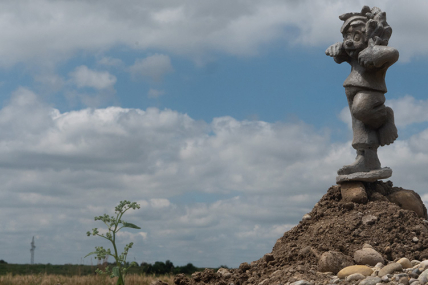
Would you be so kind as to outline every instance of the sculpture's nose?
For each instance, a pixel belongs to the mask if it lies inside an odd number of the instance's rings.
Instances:
[[[348,40],[345,42],[346,46],[350,47],[353,46],[353,41],[352,40]]]

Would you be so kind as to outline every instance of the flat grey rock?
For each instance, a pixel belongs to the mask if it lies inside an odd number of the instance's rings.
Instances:
[[[374,170],[367,172],[358,172],[346,175],[339,175],[335,178],[337,183],[351,181],[374,182],[380,179],[384,179],[388,178],[392,176],[392,169],[388,167],[385,167],[380,169]]]

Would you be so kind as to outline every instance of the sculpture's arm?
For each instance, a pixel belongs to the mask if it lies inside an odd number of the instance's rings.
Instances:
[[[349,56],[346,53],[342,42],[338,42],[330,46],[325,52],[325,54],[334,58],[335,62],[340,64],[341,63],[349,60]]]
[[[399,54],[397,50],[391,47],[379,45],[374,45],[371,42],[367,48],[360,52],[358,59],[359,64],[367,68],[386,68],[390,66],[396,62],[399,58]]]

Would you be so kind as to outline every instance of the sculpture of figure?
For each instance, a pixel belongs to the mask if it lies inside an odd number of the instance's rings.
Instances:
[[[376,7],[371,9],[365,5],[360,13],[345,13],[338,18],[344,22],[340,30],[343,35],[343,41],[332,45],[325,51],[326,55],[333,57],[336,63],[348,62],[351,66],[351,73],[343,84],[347,98],[352,118],[353,139],[352,146],[357,152],[356,160],[352,164],[344,166],[338,170],[338,175],[347,175],[360,172],[369,172],[381,169],[381,165],[377,153],[378,147],[393,143],[398,136],[396,127],[394,123],[394,115],[392,109],[384,105],[386,89],[385,78],[387,69],[398,60],[399,54],[397,50],[387,46],[392,30],[386,21],[386,14]],[[391,173],[388,177],[392,175],[392,171],[388,168]]]

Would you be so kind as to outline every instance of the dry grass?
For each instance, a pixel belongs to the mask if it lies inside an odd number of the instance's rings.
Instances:
[[[113,278],[102,276],[73,276],[69,277],[60,275],[50,275],[46,274],[30,275],[18,275],[12,276],[12,274],[8,274],[4,276],[0,276],[0,284],[3,285],[115,285],[118,278]],[[125,284],[130,285],[150,285],[155,280],[161,280],[169,284],[173,284],[173,276],[169,276],[167,275],[158,277],[141,275],[128,275],[125,280]]]

